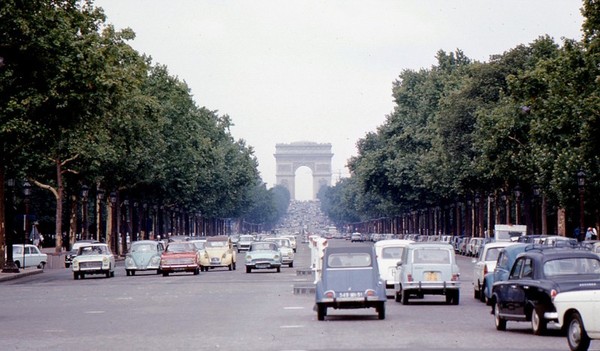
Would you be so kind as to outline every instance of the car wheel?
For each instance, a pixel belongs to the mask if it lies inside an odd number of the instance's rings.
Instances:
[[[475,299],[479,299],[480,297],[480,290],[475,290],[474,288],[474,297]]]
[[[589,349],[590,339],[585,330],[580,314],[576,312],[572,313],[570,321],[568,325],[567,334],[567,339],[570,350],[575,351],[584,351]]]
[[[193,272],[194,275],[199,275],[199,269],[197,266]]]
[[[233,270],[236,270],[236,262],[233,262]]]
[[[163,270],[162,275],[165,277],[169,275],[169,272],[165,271],[164,272]]]
[[[113,271],[110,272],[110,277],[114,277],[115,276],[115,272]]]
[[[453,295],[452,304],[455,305],[459,305],[460,299],[460,292],[461,291],[457,290],[451,295]]]
[[[251,273],[251,268],[250,267],[246,267],[246,273]]]
[[[502,331],[506,330],[506,325],[507,321],[505,319],[500,316],[499,308],[499,304],[497,301],[494,306],[494,315],[495,325],[497,330]]]
[[[19,269],[21,268],[20,263],[19,261],[14,261],[15,266]]]
[[[281,268],[279,267],[277,267],[277,273],[280,273],[281,272]]]
[[[126,276],[130,276],[131,272],[130,270],[126,270]]]
[[[233,263],[230,263],[230,265],[228,265],[228,270],[231,271],[233,270]]]
[[[535,335],[542,335],[545,333],[547,325],[547,321],[545,320],[543,316],[543,312],[535,309],[532,312],[531,319],[531,323],[534,336]]]
[[[111,271],[110,273],[110,267],[109,269],[105,274],[106,278],[110,278],[111,274],[110,275]]]
[[[404,305],[408,305],[409,303],[409,294],[401,291],[401,303]]]
[[[378,318],[380,320],[386,319],[385,318],[385,303],[383,302],[381,302],[379,307],[377,308]]]
[[[401,302],[401,297],[402,297],[400,293],[396,291],[395,294],[395,301],[397,302]]]
[[[45,264],[45,262],[41,262],[38,266],[39,269],[43,270],[45,267],[46,262]]]
[[[131,272],[131,276],[135,276],[136,273],[133,269]],[[114,277],[114,273],[113,271],[113,275]]]
[[[80,279],[84,279],[85,278],[85,274],[83,273],[79,273]]]
[[[79,279],[79,275],[78,272],[74,272],[73,275],[74,280],[78,280]]]
[[[482,286],[484,287],[480,288],[480,297],[479,295],[480,302],[485,303],[486,301],[486,296],[487,288],[486,286]]]
[[[290,262],[289,264],[289,268],[293,268],[293,262]]]
[[[317,304],[317,316],[319,321],[323,321],[324,320],[326,315],[327,315],[327,308],[325,305],[321,304]]]

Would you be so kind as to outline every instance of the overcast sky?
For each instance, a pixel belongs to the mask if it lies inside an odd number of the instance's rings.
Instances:
[[[154,63],[166,65],[170,73],[187,82],[198,105],[230,116],[235,124],[231,131],[236,139],[243,139],[255,149],[262,178],[271,187],[275,182],[275,144],[299,141],[332,143],[334,182],[341,176],[348,176],[346,161],[356,154],[356,142],[382,123],[393,109],[392,84],[404,69],[431,68],[438,50],[453,51],[460,49],[472,60],[487,61],[490,55],[500,54],[520,44],[528,44],[545,33],[560,42],[563,38],[580,39],[583,18],[580,13],[581,0],[455,0],[401,0],[391,1],[359,0],[318,1],[254,0],[96,0],[95,5],[104,8],[108,21],[118,29],[130,27],[137,33],[136,39],[130,43],[135,49],[152,57]],[[297,173],[297,199],[308,199],[312,194],[311,172],[302,168]]]

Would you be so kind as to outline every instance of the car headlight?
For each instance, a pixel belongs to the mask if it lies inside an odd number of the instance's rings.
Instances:
[[[277,253],[275,256],[274,254],[274,259],[279,259],[280,257]]]
[[[151,264],[156,265],[158,265],[160,262],[160,257],[156,256],[151,259]]]
[[[248,255],[244,258],[248,261],[251,261],[252,260],[252,256],[250,255]]]
[[[131,257],[127,257],[125,260],[125,264],[127,268],[128,267],[134,266],[134,262],[132,258]]]
[[[208,252],[205,252],[204,257],[205,259],[209,259],[209,257]]]
[[[72,266],[73,270],[78,270],[79,268],[79,261],[77,260],[73,260],[72,262]]]

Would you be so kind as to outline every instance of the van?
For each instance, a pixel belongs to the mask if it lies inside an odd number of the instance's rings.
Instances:
[[[495,241],[517,241],[519,237],[527,235],[527,226],[525,225],[498,224],[494,226],[494,237]]]

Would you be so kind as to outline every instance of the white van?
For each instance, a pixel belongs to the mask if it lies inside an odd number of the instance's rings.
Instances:
[[[409,244],[414,242],[412,240],[391,239],[387,240],[383,240],[379,241],[374,244],[377,258],[377,261],[380,277],[386,283],[386,287],[390,289],[394,287],[396,276],[397,264],[402,258],[403,251]]]
[[[527,225],[515,225],[499,224],[494,225],[494,237],[495,241],[517,241],[519,237],[527,234]]]

